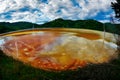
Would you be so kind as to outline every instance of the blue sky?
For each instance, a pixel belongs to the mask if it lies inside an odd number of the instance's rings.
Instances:
[[[112,1],[113,2],[116,0],[0,0],[0,22],[14,22],[25,21],[40,24],[54,20],[58,18],[60,18],[72,20],[80,20],[93,19],[102,22],[109,22],[110,20],[110,16],[113,15],[114,15],[114,11],[112,10],[110,6]]]

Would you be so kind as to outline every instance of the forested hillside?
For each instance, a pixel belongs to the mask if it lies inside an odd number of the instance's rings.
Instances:
[[[106,23],[104,24],[94,20],[78,20],[74,21],[70,20],[57,19],[55,20],[50,22],[40,25],[32,23],[26,22],[22,22],[10,23],[6,22],[8,23],[4,22],[1,22],[0,25],[0,33],[8,32],[11,31],[20,30],[24,29],[33,28],[34,25],[34,28],[79,28],[90,29],[103,31],[104,28],[102,27],[105,27],[106,31],[109,32],[120,34],[120,24],[116,24]]]

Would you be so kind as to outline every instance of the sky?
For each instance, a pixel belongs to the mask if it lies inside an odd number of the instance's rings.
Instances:
[[[41,24],[54,20],[60,18],[62,18],[66,20],[82,20],[93,19],[102,22],[108,22],[110,21],[110,17],[114,15],[114,12],[111,8],[111,2],[113,2],[116,0],[0,0],[0,22],[16,22],[23,21],[30,22],[34,23]]]

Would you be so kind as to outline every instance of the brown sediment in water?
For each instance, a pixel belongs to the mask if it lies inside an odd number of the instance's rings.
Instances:
[[[116,57],[116,55],[114,55],[114,49],[113,50],[109,50],[113,48],[105,46],[105,49],[99,46],[102,46],[101,42],[96,42],[96,40],[103,39],[102,34],[101,36],[100,32],[83,30],[79,31],[80,30],[67,30],[63,29],[63,32],[62,29],[47,29],[43,30],[38,30],[32,31],[32,30],[17,32],[15,32],[3,35],[6,37],[8,37],[12,36],[12,39],[9,40],[9,39],[2,45],[3,47],[2,49],[5,54],[25,63],[29,64],[34,67],[46,70],[69,70],[77,69],[78,67],[82,67],[87,66],[88,63],[93,63],[97,64],[107,62],[109,62],[109,60]],[[69,41],[62,46],[59,44],[58,46],[52,47],[57,49],[55,50],[57,51],[52,50],[48,51],[42,52],[46,47],[47,46],[56,42],[56,38],[62,37],[60,36],[65,34],[69,34],[69,36],[66,36],[68,40]],[[112,42],[111,38],[105,38],[107,42],[107,40],[108,40]],[[76,51],[80,51],[82,50],[82,52],[80,53],[76,53]],[[92,56],[96,56],[99,60],[95,60],[95,57]],[[83,50],[81,46],[85,46],[83,48],[87,48]],[[79,39],[75,41],[71,39]],[[113,55],[107,53],[111,52],[109,53],[112,53],[113,51]],[[81,40],[83,42],[78,42]],[[42,35],[41,32],[44,32]],[[95,54],[98,53],[99,51],[99,54]],[[70,37],[73,36],[73,38]],[[64,39],[63,42],[65,42]],[[90,51],[88,50],[91,49]],[[105,51],[107,52],[106,54]],[[100,56],[102,57],[97,57]],[[110,36],[109,34],[108,36]],[[70,49],[67,49],[68,48]],[[95,52],[97,53],[94,53]]]
[[[3,45],[4,47],[4,49],[3,49],[5,53],[9,56],[11,56],[25,63],[27,63],[37,68],[48,70],[65,70],[69,68],[70,69],[74,69],[78,67],[78,66],[82,66],[81,67],[85,65],[86,64],[85,61],[81,61],[76,59],[72,59],[69,55],[61,55],[62,53],[55,55],[44,55],[36,56],[37,51],[41,51],[41,48],[42,50],[44,46],[43,45],[49,44],[55,39],[56,35],[57,34],[52,34],[51,36],[50,33],[47,33],[43,36],[37,35],[26,35],[17,37],[11,40],[9,40]],[[15,43],[17,42],[17,48],[18,48],[16,51],[16,47]],[[46,34],[49,34],[49,37],[48,35]],[[42,45],[43,47],[40,46]],[[62,51],[57,51],[60,52]],[[41,39],[42,37],[42,41]]]
[[[40,28],[42,29],[36,28],[35,29],[31,30],[33,29],[29,29],[17,31],[10,32],[2,34],[0,34],[1,38],[3,35],[3,37],[7,36],[5,37],[10,36],[19,36],[24,35],[37,33],[46,32],[51,32],[57,34],[63,33],[63,34],[67,33],[68,34],[69,33],[77,36],[82,37],[93,40],[100,39],[104,37],[103,35],[104,33],[100,31],[91,30],[83,29],[79,29],[65,28],[44,28],[46,29],[42,28],[44,29]],[[112,37],[114,36],[110,34],[112,33],[106,33],[108,32],[105,33],[107,38],[107,36],[112,36]],[[110,39],[106,38],[104,39],[110,41],[108,40],[112,41]]]
[[[93,33],[78,33],[80,34],[76,34],[76,36],[82,37],[92,40],[100,39],[101,38],[100,35]]]

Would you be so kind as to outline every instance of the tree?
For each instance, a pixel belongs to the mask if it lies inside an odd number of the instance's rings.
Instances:
[[[119,19],[120,21],[120,0],[116,0],[116,2],[111,2],[111,6],[115,13],[115,17]]]

